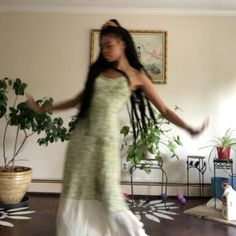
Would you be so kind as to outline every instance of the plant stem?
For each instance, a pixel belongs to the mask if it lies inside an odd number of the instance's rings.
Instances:
[[[17,128],[16,139],[15,138],[14,151],[12,161],[12,165],[11,169],[12,167],[12,172],[14,172],[14,165],[16,154],[17,143],[19,134],[19,130],[20,128],[18,124]]]
[[[19,125],[17,128],[17,136],[15,142],[14,152],[12,160],[13,160],[13,164],[12,168],[15,168],[14,167],[14,163],[15,155],[15,151],[17,143],[18,136],[19,132]],[[5,166],[5,169],[7,169],[7,167],[11,161],[7,164],[6,157],[4,161],[5,163],[4,162]],[[13,107],[15,108],[18,96],[19,95],[17,95],[14,101]],[[6,131],[8,124],[9,126],[9,121],[8,121],[5,131]],[[5,136],[4,138],[4,147],[5,145]],[[5,149],[5,148],[6,147],[2,148]],[[12,170],[13,173],[13,169]]]
[[[16,157],[20,151],[28,138],[29,137],[35,133],[35,132],[30,133],[32,134],[27,135],[26,131],[24,129],[25,136],[22,142],[15,155]]]
[[[4,117],[6,120],[6,122],[9,122],[9,120],[7,116],[8,115],[4,115]]]
[[[29,137],[33,135],[36,131],[31,133],[32,134],[27,135],[25,130],[24,129],[25,137],[17,151],[15,155],[16,156],[17,156],[23,147],[25,143],[28,138]],[[14,160],[14,158],[12,158],[7,164],[7,168]]]
[[[18,97],[18,95],[17,95],[14,102],[13,107],[15,108]]]
[[[6,149],[6,148],[5,144],[6,140],[7,129],[9,125],[9,123],[8,121],[5,127],[3,138],[3,152],[4,166],[5,171],[7,167]]]

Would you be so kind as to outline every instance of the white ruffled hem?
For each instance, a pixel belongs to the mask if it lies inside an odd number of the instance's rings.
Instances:
[[[57,236],[148,236],[143,229],[143,225],[132,212],[128,210],[112,213],[108,213],[104,211],[103,206],[101,202],[93,199],[91,200],[85,200],[65,199],[61,198],[58,212],[57,217]]]

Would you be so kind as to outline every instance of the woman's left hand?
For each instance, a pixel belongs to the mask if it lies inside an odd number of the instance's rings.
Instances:
[[[44,112],[43,108],[39,106],[31,95],[27,94],[26,93],[26,98],[27,98],[26,102],[29,108],[35,112],[39,114],[43,113]]]
[[[199,135],[208,127],[209,123],[209,119],[207,118],[202,124],[199,128],[196,128],[188,127],[187,130],[192,136],[196,136]]]

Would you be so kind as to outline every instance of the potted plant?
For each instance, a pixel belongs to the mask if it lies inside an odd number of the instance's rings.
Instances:
[[[209,154],[208,162],[209,164],[210,159],[213,154],[214,151],[216,151],[217,155],[220,160],[229,160],[230,158],[230,152],[232,148],[233,150],[236,144],[236,139],[234,136],[233,131],[232,129],[228,129],[222,137],[217,137],[213,140],[208,141],[212,144],[203,147],[200,149],[205,148],[212,148]]]
[[[0,79],[0,106],[1,138],[2,141],[1,148],[3,160],[3,164],[0,168],[0,202],[7,204],[15,204],[19,203],[25,194],[31,181],[31,176],[32,170],[28,167],[24,167],[15,165],[18,155],[24,146],[27,140],[35,133],[41,136],[37,139],[38,145],[48,145],[59,140],[64,141],[69,138],[70,130],[63,126],[63,119],[59,117],[52,118],[52,113],[37,114],[28,107],[25,100],[21,99],[24,95],[27,84],[18,79],[13,80],[8,78]],[[7,144],[7,136],[10,127],[15,128],[15,134],[14,141],[10,144],[12,151],[12,153],[7,152],[6,143],[9,147],[9,141]],[[44,98],[36,101],[41,106],[46,106],[53,103],[53,98]],[[72,122],[68,125],[72,127]]]
[[[161,114],[156,112],[155,116],[156,118],[156,123],[150,118],[147,119],[147,132],[135,132],[139,134],[138,135],[135,141],[128,142],[128,135],[134,133],[133,129],[138,129],[136,124],[128,126],[126,125],[122,127],[120,132],[124,135],[124,143],[121,148],[126,148],[126,152],[127,156],[126,157],[127,161],[131,163],[131,165],[136,165],[141,163],[141,161],[148,158],[148,156],[151,156],[151,159],[157,160],[160,165],[164,164],[163,163],[163,159],[161,153],[161,149],[165,147],[169,150],[171,154],[171,158],[176,157],[178,160],[178,156],[176,153],[176,148],[182,145],[181,141],[179,136],[171,136],[167,134],[171,131],[170,122],[164,118]],[[150,168],[146,167],[141,164],[139,169],[142,169],[148,173],[150,173]]]

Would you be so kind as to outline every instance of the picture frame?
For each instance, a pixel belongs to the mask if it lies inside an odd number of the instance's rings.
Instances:
[[[167,31],[158,31],[136,30],[129,30],[134,41],[135,45],[139,58],[141,62],[144,66],[149,75],[151,76],[153,83],[160,84],[167,84]],[[99,38],[100,30],[96,29],[91,29],[90,53],[90,63],[92,64],[96,59],[99,53]]]

